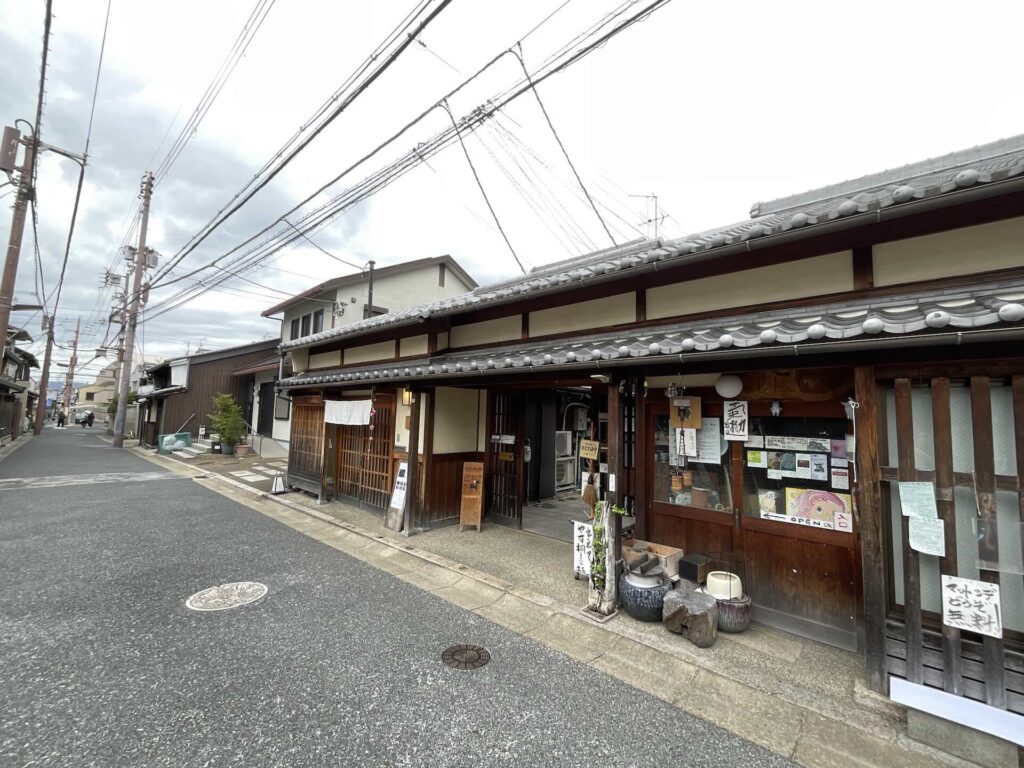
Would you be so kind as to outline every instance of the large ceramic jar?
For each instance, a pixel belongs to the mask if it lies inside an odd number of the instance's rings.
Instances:
[[[619,599],[624,610],[631,616],[639,621],[656,622],[661,621],[664,597],[671,588],[671,582],[661,576],[640,576],[630,573],[624,573],[619,579]]]

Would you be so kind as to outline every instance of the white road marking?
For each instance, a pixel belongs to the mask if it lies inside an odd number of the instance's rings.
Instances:
[[[143,482],[158,480],[189,479],[178,475],[164,472],[134,472],[130,473],[106,473],[71,475],[44,477],[33,477],[0,479],[0,491],[86,485],[108,483]]]

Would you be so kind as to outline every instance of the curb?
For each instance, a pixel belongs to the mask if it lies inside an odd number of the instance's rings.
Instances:
[[[173,457],[150,455],[147,449],[131,448],[131,450],[154,464],[173,463],[200,476],[192,479],[211,479],[238,490],[243,490],[257,498],[268,500],[318,521],[349,532],[490,587],[619,638],[637,643],[651,651],[669,656],[677,662],[697,667],[700,671],[729,686],[739,686],[755,697],[767,697],[772,701],[785,704],[803,713],[801,721],[830,721],[840,727],[852,729],[868,738],[882,742],[905,756],[928,760],[949,766],[973,766],[955,757],[909,740],[902,728],[895,732],[884,733],[843,717],[806,706],[795,692],[789,695],[764,689],[724,674],[712,667],[700,664],[700,656],[688,656],[668,641],[661,647],[652,644],[641,632],[631,631],[629,624],[599,624],[581,617],[579,609],[537,592],[511,583],[452,560],[373,532],[276,495],[261,491],[232,478],[200,469]],[[888,720],[902,717],[902,708],[858,685],[853,701],[864,713],[883,717]],[[667,702],[683,711],[736,733],[729,725],[688,709],[680,702]],[[793,752],[786,753],[762,743],[764,747],[792,760],[807,764],[794,753],[802,740],[800,736]],[[531,635],[523,635],[546,645],[544,641]],[[591,662],[582,662],[595,669]]]
[[[13,440],[6,445],[8,446],[0,450],[0,461],[4,460],[25,444],[29,443],[35,436],[35,435],[31,433],[29,434],[20,436],[17,440]]]

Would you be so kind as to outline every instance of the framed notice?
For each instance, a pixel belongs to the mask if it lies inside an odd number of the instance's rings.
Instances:
[[[468,525],[476,526],[478,533],[481,529],[483,486],[484,463],[480,462],[464,462],[463,466],[460,511],[460,532]]]
[[[597,460],[600,446],[599,441],[587,440],[581,440],[579,443],[579,454],[582,459]]]

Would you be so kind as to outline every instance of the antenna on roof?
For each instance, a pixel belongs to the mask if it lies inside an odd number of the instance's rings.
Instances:
[[[646,224],[653,224],[653,232],[652,239],[658,240],[658,235],[660,222],[666,218],[664,215],[659,216],[658,197],[655,193],[649,194],[630,194],[629,197],[638,198],[644,198],[649,201],[653,201],[653,217],[648,218],[643,222]]]

